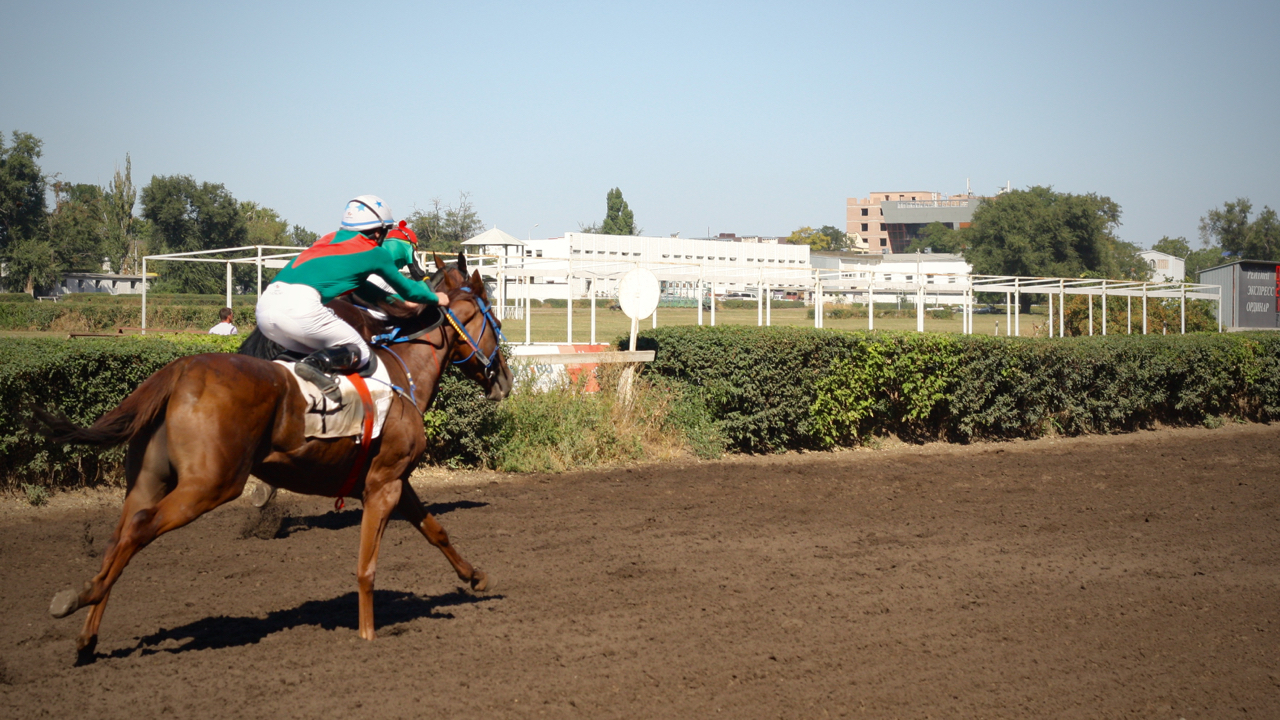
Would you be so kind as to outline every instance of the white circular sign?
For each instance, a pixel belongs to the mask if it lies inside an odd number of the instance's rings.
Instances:
[[[626,316],[633,319],[639,319],[647,317],[653,314],[658,305],[660,293],[660,283],[654,274],[647,269],[637,268],[630,271],[623,276],[619,284],[618,291],[619,303]]]

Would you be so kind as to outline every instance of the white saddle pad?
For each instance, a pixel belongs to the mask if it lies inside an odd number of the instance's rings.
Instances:
[[[341,405],[335,405],[313,384],[297,376],[294,370],[295,363],[278,360],[276,362],[286,367],[299,386],[307,401],[307,409],[305,413],[305,436],[311,438],[336,438],[362,435],[364,415],[363,404],[354,385],[344,375],[338,378],[342,396]],[[372,434],[373,438],[379,437],[394,395],[386,365],[380,361],[373,376],[365,379],[376,412]]]

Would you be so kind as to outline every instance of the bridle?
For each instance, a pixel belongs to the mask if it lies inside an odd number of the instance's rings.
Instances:
[[[483,340],[486,331],[492,326],[495,336],[495,348],[487,357],[479,348],[479,341],[471,337],[466,328],[457,318],[449,307],[443,308],[443,312],[450,323],[462,336],[472,348],[472,352],[464,359],[453,361],[455,365],[465,363],[478,354],[483,364],[486,377],[491,379],[496,375],[497,361],[500,349],[500,343],[506,341],[496,320],[492,315],[492,308],[483,298],[474,295],[470,287],[462,287],[463,291],[473,294],[472,298],[483,316],[483,324],[479,336],[479,340]]]
[[[463,364],[478,355],[484,367],[484,373],[487,380],[493,383],[498,371],[498,362],[501,342],[507,341],[492,313],[492,307],[482,298],[474,294],[470,287],[464,287],[460,289],[470,294],[483,318],[482,328],[477,339],[473,338],[449,307],[439,308],[448,321],[473,350],[465,359],[452,361],[454,365]],[[370,340],[372,344],[387,350],[395,359],[405,373],[409,383],[408,398],[416,408],[416,384],[406,363],[391,346],[396,344],[420,340],[430,330],[426,329],[400,337],[398,327],[385,334],[375,336]],[[491,326],[496,338],[494,351],[487,356],[479,349],[479,343]],[[391,386],[398,392],[405,394],[402,388]],[[434,355],[434,345],[428,341],[423,341],[432,347]]]

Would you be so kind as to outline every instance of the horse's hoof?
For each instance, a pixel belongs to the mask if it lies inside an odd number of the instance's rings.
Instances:
[[[68,589],[60,592],[55,595],[50,606],[50,612],[53,617],[58,618],[62,618],[67,616],[79,609],[79,593],[73,590]]]
[[[470,586],[473,591],[478,592],[483,592],[489,589],[490,584],[489,579],[486,573],[478,568],[473,568],[473,575],[470,581]]]
[[[77,653],[76,666],[83,666],[93,663],[96,659],[96,647],[98,638],[95,634],[87,639],[81,637],[77,643]]]
[[[249,500],[252,505],[257,508],[263,508],[274,498],[277,488],[264,482],[259,481],[252,490],[249,496]]]

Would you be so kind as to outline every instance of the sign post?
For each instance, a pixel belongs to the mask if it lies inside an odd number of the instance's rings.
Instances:
[[[625,274],[620,281],[618,289],[619,304],[625,315],[631,319],[630,330],[630,350],[635,351],[639,319],[653,315],[658,305],[660,293],[660,283],[652,272],[643,268],[636,268]]]

